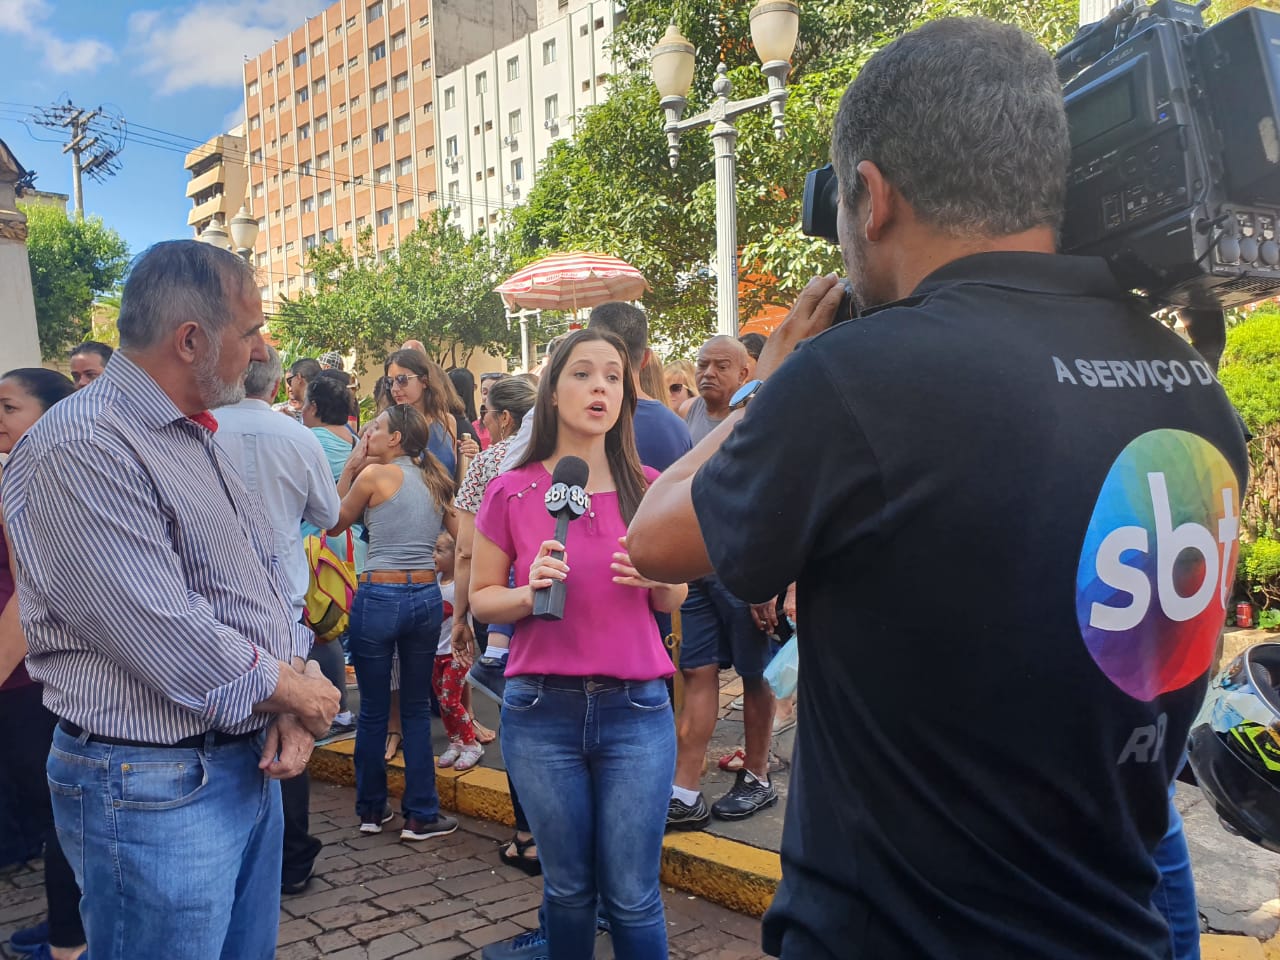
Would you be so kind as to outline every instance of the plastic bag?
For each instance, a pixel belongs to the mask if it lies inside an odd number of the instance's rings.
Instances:
[[[793,635],[781,648],[765,668],[764,676],[777,698],[790,698],[795,692],[798,681],[799,659],[797,637]]]

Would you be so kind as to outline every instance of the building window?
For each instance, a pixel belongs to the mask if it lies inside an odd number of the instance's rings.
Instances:
[[[322,76],[313,81],[312,86],[312,91],[317,94],[324,92],[327,88],[327,79]]]
[[[313,42],[311,46],[311,56],[314,57],[318,56],[325,50],[325,43],[323,39],[320,39]]]
[[[368,225],[368,216],[358,216],[356,222],[356,226],[357,230],[363,229],[364,227]]]
[[[304,213],[309,213],[314,212],[316,205],[315,197],[307,197],[302,199],[301,204],[301,211]]]
[[[260,115],[254,115],[249,120],[249,130],[258,130],[261,126],[261,119]]]
[[[523,161],[520,157],[511,161],[511,180],[516,181],[520,181],[524,179],[524,174]]]
[[[366,22],[370,23],[379,19],[383,16],[384,8],[382,0],[378,0],[367,7],[366,16]]]
[[[254,185],[252,195],[254,199],[262,199],[265,193],[265,188],[263,184],[259,183]]]
[[[390,225],[393,221],[393,212],[392,208],[386,208],[377,212],[377,220],[379,225],[382,226]]]
[[[446,139],[446,157],[452,158],[458,156],[459,152],[458,136],[452,136]]]
[[[377,126],[372,132],[372,142],[376,144],[387,141],[389,130],[388,125],[384,125]]]
[[[375,183],[389,183],[392,178],[390,164],[377,168],[375,172]]]
[[[597,87],[604,86],[607,80],[606,74],[601,74],[597,75],[595,83]]]
[[[282,60],[276,64],[276,72],[280,74],[284,73],[286,62]]]
[[[587,37],[589,30],[587,24],[583,23],[579,28],[579,33],[580,37]]]
[[[475,77],[475,92],[477,96],[482,95],[487,92],[487,74],[484,72],[480,72]]]
[[[298,127],[297,132],[299,141],[310,139],[310,123],[303,123]]]
[[[362,142],[362,135],[357,134],[352,137],[351,143],[352,147],[357,147],[361,146]]]
[[[487,131],[493,131],[493,120],[486,120],[483,128]]]
[[[594,26],[596,30],[603,30],[605,25],[605,21],[603,17],[599,17],[594,22]]]
[[[445,89],[443,94],[444,110],[450,110],[456,108],[456,90],[453,86]]]
[[[398,216],[400,220],[405,220],[414,219],[414,202],[411,200],[399,203]]]
[[[335,40],[341,35],[343,28],[342,24],[340,23],[333,28],[333,33]]]
[[[429,72],[432,66],[432,62],[430,59],[426,59],[420,62],[420,70],[423,72]]]
[[[319,235],[319,240],[322,242],[333,242],[335,239],[334,228],[330,227],[324,229]],[[313,285],[314,283],[314,277],[313,279]]]
[[[347,111],[347,104],[344,102],[337,104],[337,112],[339,116],[344,115]]]
[[[276,106],[273,102],[273,104],[268,104],[266,109],[268,114],[274,114],[276,111]]]
[[[485,221],[483,217],[477,217],[477,230],[484,230],[485,225]]]
[[[349,70],[353,70],[357,68],[359,64],[359,60],[358,56],[352,56],[348,61],[347,66]]]
[[[287,98],[283,98],[278,101],[277,106],[280,112],[283,112],[289,105]]]
[[[388,90],[386,82],[375,86],[372,90],[372,102],[377,103],[385,101],[388,96]]]
[[[306,50],[304,49],[294,53],[293,58],[293,64],[295,68],[299,68],[305,65],[308,59]]]
[[[359,108],[361,104],[361,95],[356,94],[351,97],[350,102],[351,107],[353,110]]]
[[[419,18],[418,24],[419,28],[424,28],[428,26],[430,22],[430,18],[429,15],[425,15]]]
[[[390,9],[394,9],[403,5],[404,0],[390,0],[389,5]]]
[[[290,142],[290,132],[286,130],[281,132],[280,138],[280,142],[283,146]]]
[[[520,75],[520,65],[518,57],[512,57],[506,61],[507,81],[513,81],[518,80]]]
[[[546,41],[542,45],[542,59],[544,65],[550,65],[556,61],[556,44],[555,37]]]
[[[350,16],[346,22],[346,29],[349,31],[355,28],[357,20],[356,16]]]
[[[447,190],[447,196],[451,201],[459,195],[460,187],[460,181],[453,181],[449,183]]]
[[[309,235],[303,238],[304,248],[309,251],[313,249],[317,246],[317,241],[316,237],[312,235]],[[304,286],[306,286],[306,278],[304,278]]]
[[[293,252],[296,244],[292,241],[287,241],[285,245],[285,253],[289,254]],[[291,212],[291,208],[286,208],[286,216]]]
[[[268,67],[266,74],[266,78],[271,78],[274,73],[274,68]]]
[[[332,204],[333,200],[333,194],[332,190],[324,190],[318,196],[318,202],[319,206],[328,206]]]
[[[338,150],[340,154],[345,154],[348,152],[349,146],[345,141],[339,144]]]
[[[395,131],[397,135],[409,134],[411,123],[409,113],[395,119]]]
[[[422,106],[422,111],[425,116],[430,116],[434,114],[434,102],[427,102]]]
[[[317,132],[321,132],[327,130],[329,126],[329,121],[327,113],[325,114],[321,114],[315,118],[314,125]]]
[[[392,90],[396,93],[403,92],[409,88],[409,74],[405,72],[394,77],[392,81]]]
[[[393,51],[403,49],[407,43],[407,39],[406,32],[402,30],[392,36],[391,41]]]
[[[544,114],[545,120],[548,126],[554,126],[558,125],[558,95],[553,95],[546,98],[544,102]]]
[[[250,97],[258,95],[260,88],[259,81],[255,80],[248,84],[246,92]]]
[[[411,157],[407,157],[397,160],[397,177],[411,175],[413,171],[413,161]]]
[[[424,159],[429,160],[433,160],[435,151],[434,152],[434,147],[428,146],[423,151],[424,155]]]
[[[263,152],[260,148],[253,151],[251,155],[250,160],[255,163],[261,163],[263,159]]]
[[[306,103],[309,99],[309,91],[307,87],[301,87],[296,92],[296,103],[301,104]]]
[[[479,136],[481,131],[480,123],[473,126],[473,136]]]
[[[590,88],[590,80],[583,80],[581,84],[581,92],[588,92]]]
[[[477,171],[475,174],[475,181],[478,183],[483,181],[483,175],[481,171]]]
[[[345,73],[345,67],[343,63],[338,63],[334,68],[334,72],[335,76],[340,77]]]
[[[369,49],[369,56],[370,62],[378,62],[386,58],[386,46],[385,42],[379,42]]]
[[[508,118],[508,132],[513,135],[518,134],[522,131],[522,116],[520,110],[516,110],[509,113]]]
[[[326,170],[330,168],[331,164],[331,160],[330,153],[327,151],[318,155],[316,159],[316,165],[318,170]]]
[[[494,177],[496,172],[494,167],[488,167],[486,173],[486,177],[490,179]]]
[[[298,171],[300,175],[311,175],[312,171],[312,163],[310,159],[299,162]]]

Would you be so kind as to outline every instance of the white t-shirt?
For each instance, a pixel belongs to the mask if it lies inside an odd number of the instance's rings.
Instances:
[[[451,655],[451,639],[454,609],[453,604],[455,593],[455,582],[451,581],[447,583],[440,583],[439,587],[443,602],[443,614],[441,624],[440,636],[437,651],[437,656],[444,656]]]

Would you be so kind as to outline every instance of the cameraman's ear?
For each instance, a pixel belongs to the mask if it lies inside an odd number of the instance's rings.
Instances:
[[[896,206],[902,199],[895,189],[885,178],[875,163],[865,159],[858,164],[856,170],[863,183],[863,192],[866,198],[864,211],[860,211],[859,218],[860,222],[859,229],[863,230],[867,240],[873,242],[883,239],[884,232],[892,226],[897,212]]]

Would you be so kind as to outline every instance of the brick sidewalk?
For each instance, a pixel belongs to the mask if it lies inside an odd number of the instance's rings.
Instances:
[[[396,828],[374,836],[358,835],[352,789],[313,782],[311,832],[325,842],[311,887],[302,895],[282,900],[278,960],[367,960],[401,957],[405,960],[443,960],[480,955],[480,947],[535,927],[542,880],[533,880],[497,859],[500,843],[510,837],[510,828],[462,817],[459,831],[442,839],[413,844],[399,842],[399,817],[387,826]],[[671,956],[680,960],[744,960],[760,958],[758,921],[672,890],[664,890]],[[31,870],[0,877],[0,944],[6,944],[11,931],[43,917],[43,889],[38,872]],[[606,936],[598,940],[597,957],[605,960],[613,956]],[[13,956],[0,946],[1,956]]]

